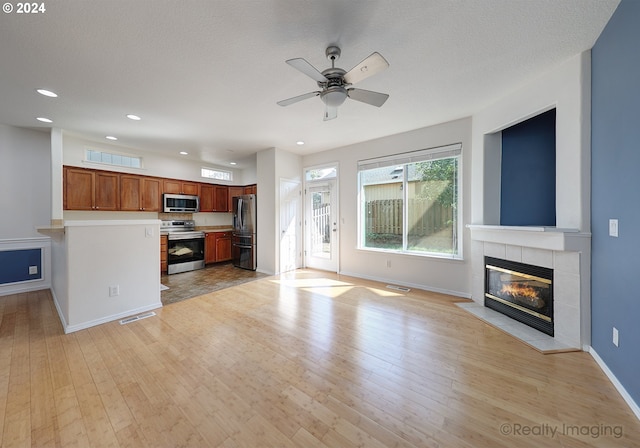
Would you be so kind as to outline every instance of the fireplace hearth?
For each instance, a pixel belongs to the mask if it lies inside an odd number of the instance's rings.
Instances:
[[[501,313],[551,336],[554,336],[553,309],[553,269],[489,257],[485,257],[485,306]]]

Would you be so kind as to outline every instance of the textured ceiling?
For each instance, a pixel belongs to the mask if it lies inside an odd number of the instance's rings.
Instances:
[[[55,127],[106,144],[105,135],[116,135],[121,146],[176,155],[179,150],[189,151],[191,157],[218,164],[238,161],[262,149],[275,147],[302,154],[321,151],[468,116],[568,58],[592,46],[620,1],[614,0],[182,0],[58,0],[45,2],[46,12],[37,14],[1,13],[0,18],[0,123],[31,128]],[[338,110],[338,119],[323,122],[324,105],[317,97],[283,108],[276,101],[318,89],[314,81],[283,62],[294,57],[304,58],[321,71],[331,65],[323,53],[329,44],[337,44],[343,51],[337,66],[348,70],[376,50],[388,60],[390,68],[355,85],[360,88],[387,93],[391,96],[380,109],[348,99]],[[59,93],[59,98],[45,98],[34,91],[43,87]],[[51,126],[34,120],[41,115],[55,120]],[[132,112],[143,118],[135,123],[124,116]],[[294,143],[300,139],[307,143],[301,147]]]

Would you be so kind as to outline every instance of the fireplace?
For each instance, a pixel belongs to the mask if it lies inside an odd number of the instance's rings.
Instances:
[[[554,337],[553,308],[553,269],[489,257],[485,257],[485,295],[484,302],[486,306],[549,335]]]

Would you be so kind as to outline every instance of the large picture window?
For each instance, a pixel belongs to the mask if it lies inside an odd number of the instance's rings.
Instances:
[[[453,258],[461,258],[459,234],[459,189],[461,144],[399,154],[393,156],[359,161],[358,166],[360,201],[360,221],[359,248]]]

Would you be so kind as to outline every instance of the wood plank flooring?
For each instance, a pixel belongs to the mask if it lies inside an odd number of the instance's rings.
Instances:
[[[415,290],[405,294],[376,283],[319,272],[301,270],[279,277],[269,277],[173,304],[156,311],[158,315],[122,326],[116,321],[64,336],[49,291],[0,297],[0,446],[5,447],[306,447],[632,447],[640,441],[640,424],[589,354],[583,352],[543,355],[455,307],[457,298]]]

